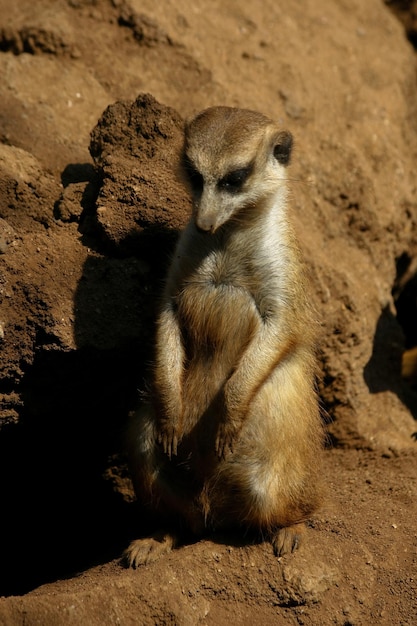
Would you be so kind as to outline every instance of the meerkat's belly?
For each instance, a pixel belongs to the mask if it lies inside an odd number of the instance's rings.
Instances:
[[[207,409],[236,366],[241,355],[258,327],[260,320],[253,298],[246,290],[229,284],[214,285],[210,283],[196,283],[187,286],[182,292],[178,304],[178,311],[186,354],[186,365],[184,375],[184,403],[196,416]]]

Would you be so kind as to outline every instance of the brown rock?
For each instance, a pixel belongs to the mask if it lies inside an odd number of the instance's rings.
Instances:
[[[119,102],[108,107],[91,133],[90,151],[98,167],[103,182],[97,198],[97,220],[102,232],[102,236],[109,244],[125,254],[141,254],[140,247],[144,240],[152,240],[147,249],[155,245],[155,238],[167,231],[176,232],[183,227],[191,209],[189,198],[179,178],[179,166],[183,140],[183,122],[176,111],[159,103],[150,95],[142,94],[133,103]],[[156,257],[164,252],[159,249],[153,252]],[[139,237],[146,230],[146,237]]]

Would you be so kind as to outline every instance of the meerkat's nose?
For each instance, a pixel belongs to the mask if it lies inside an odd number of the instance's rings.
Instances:
[[[196,220],[195,221],[197,227],[201,232],[213,234],[215,230],[215,223],[213,219],[212,218],[211,220],[209,216],[197,216]]]

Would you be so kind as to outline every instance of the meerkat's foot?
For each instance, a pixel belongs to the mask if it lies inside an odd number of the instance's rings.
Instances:
[[[275,555],[280,557],[295,551],[299,547],[302,542],[303,536],[305,532],[305,523],[299,523],[279,529],[273,536],[271,541]]]
[[[174,534],[167,532],[161,531],[148,538],[138,539],[131,542],[129,546],[125,551],[122,558],[128,567],[136,568],[142,565],[146,565],[156,561],[161,557],[169,553],[178,543],[178,538]]]

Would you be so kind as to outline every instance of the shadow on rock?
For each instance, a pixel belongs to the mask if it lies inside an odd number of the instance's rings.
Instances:
[[[371,393],[377,393],[388,391],[394,392],[411,413],[413,417],[417,420],[417,395],[406,381],[401,377],[401,362],[404,349],[404,336],[403,331],[397,319],[389,309],[385,306],[378,321],[374,337],[372,355],[364,370],[364,379]]]
[[[123,452],[123,435],[129,411],[136,405],[138,389],[143,385],[145,370],[152,357],[154,311],[160,284],[146,262],[138,258],[108,258],[92,251],[84,266],[74,299],[74,336],[77,350],[61,350],[43,327],[39,329],[35,359],[25,374],[20,387],[24,408],[18,424],[3,430],[0,442],[0,464],[3,481],[0,496],[4,513],[0,545],[3,569],[7,574],[0,589],[0,595],[22,594],[44,583],[71,575],[93,565],[119,557],[132,536],[137,535],[138,515],[130,503],[133,497]]]
[[[125,543],[129,527],[129,511],[122,493],[115,491],[110,479],[121,437],[123,420],[128,410],[128,400],[135,386],[132,364],[121,351],[100,352],[92,349],[85,349],[78,352],[64,353],[44,351],[38,355],[23,382],[24,411],[19,425],[2,434],[0,454],[1,475],[8,478],[1,495],[3,515],[1,542],[2,566],[5,573],[1,594],[21,594],[40,584],[63,577],[92,565],[118,556]]]

